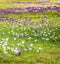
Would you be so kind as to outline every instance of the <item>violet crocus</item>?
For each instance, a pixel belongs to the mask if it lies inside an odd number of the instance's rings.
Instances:
[[[45,22],[45,20],[42,20],[40,23],[43,25]]]
[[[21,48],[19,48],[17,49],[18,53],[16,54],[21,55]]]

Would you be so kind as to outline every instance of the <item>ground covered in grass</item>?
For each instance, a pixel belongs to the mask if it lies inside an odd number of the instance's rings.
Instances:
[[[3,2],[0,1],[0,64],[60,64],[60,7],[59,6],[60,4],[58,6],[52,6],[50,7],[51,4],[46,4],[50,6],[44,6],[43,3],[40,4],[40,3],[39,4],[38,3],[37,4],[35,0],[32,0],[32,1],[34,1],[35,3],[33,3],[33,6],[31,0],[28,0],[29,2],[26,3],[27,0],[24,0],[26,2],[22,3],[23,2],[23,0],[20,0],[20,1],[19,0],[16,1],[16,0],[15,1],[13,0],[10,2],[10,0],[7,1],[7,0]],[[42,7],[41,7],[41,4],[42,4]],[[31,3],[29,3],[30,1]],[[14,1],[14,2],[13,1]],[[19,2],[18,1],[19,1]],[[20,2],[21,1],[21,2]],[[9,5],[8,4],[9,4]],[[27,6],[28,5],[28,6]]]
[[[60,56],[59,53],[60,55],[60,28],[59,24],[60,22],[58,20],[53,22],[52,23],[53,19],[52,21],[48,21],[47,18],[42,19],[44,18],[42,18],[38,21],[35,22],[31,20],[34,18],[30,19],[32,18],[21,18],[23,17],[19,18],[19,22],[10,22],[6,20],[2,22],[0,22],[0,53],[1,51],[0,56],[0,63],[3,64],[9,64],[7,63],[12,64],[10,63],[15,64],[20,64],[18,63],[25,64],[59,64],[60,58],[59,60]]]

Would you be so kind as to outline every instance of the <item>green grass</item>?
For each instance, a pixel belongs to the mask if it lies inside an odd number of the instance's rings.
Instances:
[[[48,12],[46,13],[29,13],[17,14],[8,14],[8,17],[11,18],[11,17],[14,18],[18,19],[18,18],[22,17],[23,19],[26,18],[33,18],[31,19],[35,22],[41,21],[40,20],[44,19],[44,15],[45,16],[49,17],[45,20],[50,21],[57,22],[55,21],[59,22],[60,18],[56,15],[56,12]]]
[[[0,2],[35,2],[37,0],[1,0],[3,1],[0,0]]]
[[[2,45],[4,45],[5,41],[4,39],[9,38],[9,40],[8,40],[8,45],[6,47],[8,47],[8,46],[11,48],[13,47],[13,44],[15,45],[14,47],[17,47],[17,44],[20,43],[23,41],[25,42],[24,46],[22,47],[22,46],[18,46],[20,48],[22,49],[22,54],[21,55],[17,55],[15,53],[10,50],[7,49],[8,52],[8,54],[6,54],[4,53],[2,46],[0,46],[0,64],[60,64],[60,40],[59,41],[55,41],[53,42],[53,41],[42,41],[39,37],[34,37],[34,36],[32,36],[31,34],[33,34],[33,32],[29,30],[30,27],[36,28],[37,26],[35,26],[33,25],[31,26],[29,25],[29,26],[24,26],[21,28],[21,26],[19,26],[19,23],[11,23],[6,21],[5,22],[0,22],[0,43],[3,42]],[[24,13],[24,14],[8,14],[8,18],[15,18],[18,19],[19,17],[22,17],[22,21],[19,21],[21,22],[24,21],[25,17],[29,18],[32,17],[32,19],[35,22],[41,21],[42,19],[44,19],[44,16],[48,16],[48,18],[44,20],[48,21],[48,22],[55,22],[56,25],[53,25],[53,26],[59,26],[59,30],[55,30],[57,34],[57,35],[60,35],[60,24],[59,23],[60,23],[59,19],[60,20],[60,17],[57,17],[57,15],[55,14],[55,11],[52,13],[52,12],[47,12],[47,13],[44,13],[42,14],[42,13],[37,13],[37,14],[34,14],[34,13]],[[17,33],[20,34],[20,33],[25,33],[25,32],[31,35],[26,37],[18,37],[13,35],[13,33]],[[7,5],[6,3],[4,6],[3,4],[0,4],[0,9],[12,8],[11,7],[14,8],[16,5]],[[27,48],[28,45],[30,44],[34,44],[33,49],[32,51],[27,50],[27,51],[24,51],[24,48]],[[0,1],[0,2],[3,2],[4,1],[4,2],[10,2],[10,0],[2,0],[2,1]],[[39,48],[43,49],[38,52],[35,51]],[[28,40],[29,37],[32,37],[32,39],[31,40]],[[14,40],[15,37],[17,38],[17,40]],[[0,14],[0,18],[1,16],[5,16]],[[19,6],[16,7],[23,7],[19,5]],[[26,28],[26,30],[24,30],[23,28]],[[14,1],[18,1],[18,0],[14,0]],[[37,39],[37,41],[33,41]],[[50,29],[54,30],[53,28]],[[20,1],[23,1],[23,0],[20,0]],[[24,0],[24,1],[27,1],[27,0]],[[31,0],[28,0],[28,1],[31,1]],[[2,59],[1,56],[3,56]],[[35,0],[33,0],[34,2]],[[40,32],[42,31],[40,30]],[[36,18],[39,17],[39,18]],[[13,0],[12,1],[13,2]],[[10,55],[12,55],[10,56]],[[48,27],[47,27],[48,28]],[[22,30],[23,29],[23,30]],[[9,32],[10,32],[10,33]]]
[[[9,64],[7,63],[12,64],[60,64],[60,58],[59,60],[60,56],[60,42],[55,41],[57,42],[50,42],[52,41],[46,42],[39,40],[36,42],[34,42],[34,38],[35,40],[34,36],[32,41],[31,39],[30,41],[26,39],[29,37],[24,38],[26,37],[18,38],[15,42],[13,38],[16,37],[11,34],[15,33],[24,33],[26,31],[28,33],[32,33],[27,29],[28,30],[23,31],[25,30],[22,31],[19,27],[15,27],[18,26],[19,23],[15,24],[17,23],[10,24],[12,23],[6,22],[1,22],[0,25],[0,40],[1,42],[2,38],[6,39],[4,38],[9,38],[8,42],[8,46],[12,47],[12,45],[13,43],[16,47],[18,43],[22,41],[26,42],[25,43],[24,47],[20,47],[22,48],[22,54],[20,55],[15,55],[13,52],[9,51],[8,51],[10,55],[11,53],[12,56],[7,55],[9,54],[4,54],[3,51],[3,50],[0,46],[0,53],[1,51],[0,56],[3,56],[3,58],[0,58],[0,64]],[[32,51],[28,51],[30,50],[24,52],[23,49],[29,45],[27,44],[34,44],[33,50]],[[57,22],[58,23],[60,18],[56,17],[58,18],[50,17],[48,20]],[[39,52],[36,52],[36,51],[39,47],[43,49]],[[11,15],[12,16],[8,15],[10,18],[11,16],[16,18],[17,16],[18,18],[17,14],[13,16]],[[40,19],[35,20],[33,17],[32,19],[36,21]],[[28,26],[24,28],[30,28]],[[31,16],[29,15],[27,14],[27,16]],[[8,33],[9,31],[10,33],[10,34]],[[35,16],[34,14],[33,16]],[[14,27],[16,28],[13,28]]]

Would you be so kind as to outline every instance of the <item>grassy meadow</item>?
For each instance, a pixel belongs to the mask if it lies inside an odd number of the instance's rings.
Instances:
[[[60,14],[59,16],[60,12],[52,11],[48,11],[45,13],[28,13],[30,12],[26,13],[12,13],[14,14],[10,13],[4,14],[5,13],[0,13],[0,64],[60,64]],[[14,4],[9,4],[11,5],[5,4],[5,7],[4,4],[0,4],[0,10],[3,9],[14,8],[18,8],[22,7],[24,8],[23,4],[21,7],[20,4],[16,4],[19,6],[17,6]],[[9,2],[8,1],[10,2],[10,0],[6,0],[5,2]],[[28,0],[28,1],[32,1],[31,0]],[[17,0],[13,1],[15,2]],[[22,0],[20,0],[20,1],[24,1]],[[27,0],[24,0],[26,2]],[[25,6],[27,6],[26,3]],[[33,1],[34,1],[36,0],[32,0]]]

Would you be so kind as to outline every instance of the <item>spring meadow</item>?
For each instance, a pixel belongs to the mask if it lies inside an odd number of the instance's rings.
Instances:
[[[60,0],[0,0],[0,64],[60,64]]]

